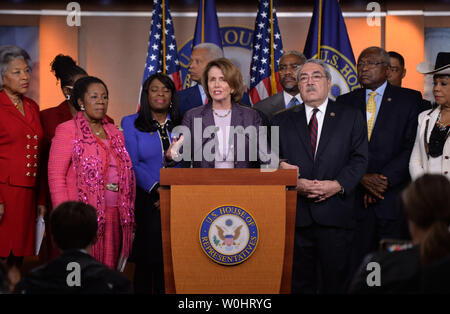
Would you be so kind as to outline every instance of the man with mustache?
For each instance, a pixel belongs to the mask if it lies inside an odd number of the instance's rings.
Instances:
[[[357,66],[358,78],[362,88],[338,97],[336,102],[343,106],[350,106],[359,109],[366,117],[368,130],[369,148],[369,162],[367,171],[361,180],[357,190],[357,201],[355,205],[357,212],[357,228],[355,232],[355,242],[353,256],[353,268],[358,267],[366,254],[377,249],[381,239],[405,239],[409,238],[407,226],[398,197],[400,192],[410,180],[408,166],[415,138],[419,108],[422,102],[422,98],[420,92],[392,85],[388,81],[388,68],[390,64],[390,56],[384,49],[377,47],[370,47],[363,50],[358,59]]]
[[[292,106],[301,104],[302,100],[299,91],[296,76],[297,67],[305,63],[306,57],[298,51],[293,50],[285,53],[280,59],[278,68],[280,81],[283,88],[283,91],[262,100],[255,104],[254,108],[259,110],[264,113],[269,120],[273,118],[274,114]]]
[[[296,191],[298,191],[294,252],[292,293],[345,293],[350,276],[349,271],[350,256],[353,234],[355,189],[366,170],[368,158],[367,133],[363,115],[358,109],[348,106],[339,106],[327,97],[331,86],[331,73],[324,61],[312,59],[299,66],[297,73],[298,88],[304,103],[290,108],[275,115],[272,124],[279,127],[280,145],[280,167],[286,169],[296,169],[299,174]]]

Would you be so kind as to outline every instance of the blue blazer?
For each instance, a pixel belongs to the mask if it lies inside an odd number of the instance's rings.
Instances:
[[[409,181],[409,160],[414,144],[417,130],[419,109],[422,105],[421,93],[417,91],[392,85],[388,83],[385,90],[369,143],[369,161],[367,173],[380,173],[388,178],[389,186],[384,195],[384,200],[379,200],[372,206],[378,218],[387,219],[397,219],[402,215],[399,197],[400,192]],[[350,106],[359,110],[366,118],[366,90],[362,88],[352,92],[339,96],[336,101],[343,106]],[[361,185],[358,190],[358,200],[356,205],[361,213],[364,208],[363,201],[364,189]]]
[[[193,108],[198,107],[204,105],[201,96],[198,86],[195,86],[182,90],[177,93],[178,96],[180,116],[183,117],[186,112]],[[250,107],[252,106],[248,93],[244,93],[242,100],[241,98],[241,103]]]
[[[148,192],[159,186],[160,176],[160,169],[164,167],[163,156],[163,146],[158,132],[144,132],[137,130],[134,124],[138,116],[138,113],[123,117],[121,123],[125,140],[125,145],[131,158],[136,178],[137,184],[140,188]],[[170,142],[172,140],[172,136],[169,131]]]
[[[365,173],[368,161],[368,149],[366,124],[360,111],[348,106],[339,106],[330,99],[327,106],[319,142],[315,158],[313,158],[304,104],[287,109],[275,115],[271,125],[279,127],[280,143],[280,159],[287,159],[288,163],[299,166],[299,177],[311,180],[337,180],[344,189],[344,194],[337,194],[321,202],[316,203],[298,193],[297,204],[296,226],[301,227],[309,226],[314,222],[324,226],[330,226],[344,228],[354,228],[356,223],[354,206],[355,196],[355,190],[360,180]]]

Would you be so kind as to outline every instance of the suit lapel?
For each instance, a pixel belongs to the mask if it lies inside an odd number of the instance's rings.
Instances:
[[[293,122],[297,131],[298,132],[294,132],[299,136],[300,140],[304,146],[305,150],[307,153],[311,160],[313,160],[312,150],[311,145],[307,122],[306,119],[305,107],[304,102],[296,108],[292,110],[292,114],[289,115]]]
[[[333,130],[337,130],[336,129],[335,125],[337,120],[336,113],[337,108],[332,100],[329,100],[327,106],[327,107],[323,121],[322,129],[316,154],[316,156],[319,156],[325,149],[325,148],[329,141],[332,136]]]
[[[276,93],[277,100],[276,98],[275,105],[275,112],[277,112],[286,109],[286,106],[284,98],[284,94],[285,93],[281,92],[277,94]]]
[[[26,126],[34,132],[36,132],[35,131],[34,127],[35,123],[30,123],[20,111],[16,109],[14,105],[4,91],[3,92],[4,94],[0,102],[1,103],[3,103],[3,107],[5,111],[9,112],[12,116],[19,120]],[[23,98],[23,102],[25,115],[29,115],[31,119],[32,115],[32,108],[31,106],[25,98]]]

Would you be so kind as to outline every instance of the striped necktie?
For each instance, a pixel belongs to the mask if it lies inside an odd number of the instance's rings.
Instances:
[[[369,98],[367,102],[366,109],[367,112],[371,114],[370,118],[367,120],[368,134],[368,139],[370,140],[372,132],[374,125],[375,118],[376,114],[376,107],[375,96],[377,95],[377,91],[373,91],[369,93]]]
[[[296,97],[293,97],[289,103],[287,104],[286,108],[289,108],[300,104],[300,103]]]
[[[308,125],[310,137],[313,159],[315,156],[317,142],[318,128],[318,123],[316,115],[319,110],[320,109],[314,108],[313,111],[312,117],[311,117]]]

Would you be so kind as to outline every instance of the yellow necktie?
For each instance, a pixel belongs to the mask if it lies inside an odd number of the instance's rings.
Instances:
[[[366,108],[367,112],[371,114],[371,115],[368,121],[367,120],[368,134],[368,139],[370,140],[374,124],[376,112],[376,108],[375,95],[378,93],[374,91],[373,91],[369,93],[369,98],[367,102],[367,106]]]

